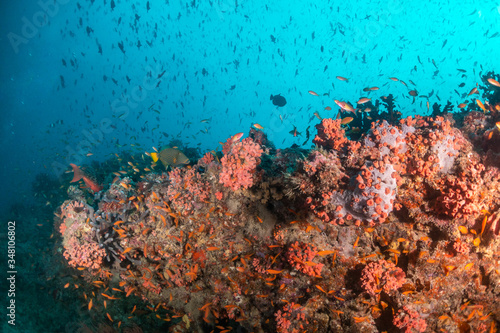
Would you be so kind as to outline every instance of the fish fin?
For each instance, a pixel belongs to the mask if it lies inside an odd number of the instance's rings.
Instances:
[[[152,153],[150,153],[151,158],[152,158],[155,163],[158,161],[158,153],[154,152]]]
[[[273,95],[271,93],[270,98],[271,101],[273,99]]]
[[[73,169],[74,175],[73,180],[72,178],[71,182],[76,182],[83,178],[84,174],[83,173],[77,165],[71,163],[70,165]]]

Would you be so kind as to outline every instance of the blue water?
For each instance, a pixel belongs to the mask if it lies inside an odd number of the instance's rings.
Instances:
[[[498,69],[500,63],[497,56],[500,43],[500,5],[499,1],[427,2],[403,1],[316,2],[306,1],[149,1],[149,11],[145,2],[119,1],[99,0],[91,1],[5,1],[1,3],[0,139],[1,173],[0,211],[5,215],[15,203],[27,206],[38,200],[38,194],[31,189],[36,174],[43,173],[61,180],[70,163],[81,165],[108,159],[113,154],[146,152],[178,138],[185,147],[198,147],[201,153],[220,147],[219,142],[238,132],[246,132],[254,122],[260,124],[278,148],[304,144],[304,136],[295,137],[289,133],[295,125],[300,133],[320,122],[313,114],[316,110],[324,117],[335,117],[338,109],[332,100],[337,99],[354,103],[363,95],[375,99],[392,93],[396,98],[396,104],[404,116],[414,114],[429,115],[426,102],[444,104],[448,100],[457,105],[486,71]],[[288,103],[279,109],[268,99],[271,94],[282,94]],[[419,94],[415,101],[407,92],[415,88]],[[377,86],[381,89],[367,93],[362,88]],[[396,77],[408,85],[393,81],[388,77]],[[337,76],[346,77],[348,81],[338,80]],[[46,199],[48,208],[55,204]],[[311,138],[304,146],[311,147]],[[310,89],[320,96],[309,94]]]

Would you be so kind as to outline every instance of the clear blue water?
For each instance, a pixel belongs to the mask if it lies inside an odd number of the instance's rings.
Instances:
[[[460,94],[469,91],[479,79],[479,72],[498,67],[497,51],[500,40],[498,21],[500,17],[498,1],[452,3],[432,2],[416,3],[408,1],[337,3],[279,1],[275,2],[217,1],[205,2],[151,1],[149,12],[145,3],[117,1],[113,11],[109,0],[92,1],[57,1],[55,6],[45,6],[32,2],[2,2],[1,49],[1,145],[3,189],[0,202],[3,208],[18,200],[30,200],[30,182],[39,171],[59,175],[70,162],[81,164],[104,159],[110,154],[127,149],[146,151],[167,141],[162,132],[205,151],[213,149],[230,135],[247,130],[253,122],[260,123],[277,146],[287,146],[302,141],[288,134],[295,124],[300,132],[307,127],[314,110],[325,117],[330,116],[324,107],[331,105],[333,99],[356,101],[368,85],[381,87],[369,96],[375,98],[393,93],[403,114],[427,114],[426,99],[420,97],[414,105],[405,85],[387,79],[395,76],[411,86],[410,79],[421,96],[433,93],[430,102],[444,101],[461,102]],[[287,105],[279,110],[270,102],[269,95],[280,93],[287,98]],[[320,98],[309,95],[308,90],[331,94]],[[336,75],[349,78],[348,82],[336,80]],[[101,120],[107,122],[104,131],[100,124]],[[207,123],[201,123],[201,119],[212,119]],[[465,76],[457,68],[466,69]],[[282,125],[279,114],[285,119]]]

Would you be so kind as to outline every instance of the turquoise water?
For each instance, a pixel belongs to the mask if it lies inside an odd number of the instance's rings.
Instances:
[[[18,257],[20,266],[18,320],[26,326],[13,331],[63,331],[81,309],[79,303],[73,308],[70,295],[59,295],[61,287],[52,281],[73,271],[61,272],[54,252],[52,214],[64,198],[70,176],[66,175],[70,163],[85,165],[106,161],[116,154],[141,154],[177,141],[183,148],[196,148],[199,155],[219,147],[229,137],[240,132],[247,133],[252,124],[259,123],[278,149],[297,145],[310,149],[314,133],[308,140],[304,133],[319,123],[316,111],[324,118],[335,117],[339,109],[333,100],[356,102],[363,96],[376,100],[393,93],[397,109],[404,115],[430,115],[434,103],[459,105],[485,72],[498,70],[498,48],[500,44],[500,3],[493,1],[436,2],[393,1],[383,2],[320,2],[278,1],[270,3],[255,1],[160,1],[138,2],[101,0],[89,1],[42,1],[37,3],[24,1],[0,4],[1,30],[0,145],[2,185],[0,208],[5,219],[17,219]],[[57,311],[39,318],[28,302],[33,296],[36,306],[54,306]],[[287,102],[282,108],[272,104],[269,95],[283,95]],[[378,91],[362,91],[368,87],[379,87]],[[293,136],[294,127],[303,135]],[[415,98],[408,93],[415,90],[419,93]]]
[[[270,138],[279,146],[287,146],[300,141],[287,133],[296,125],[300,133],[317,119],[308,122],[315,110],[325,117],[333,115],[323,107],[334,106],[331,99],[357,101],[365,87],[377,86],[382,88],[369,96],[378,97],[393,93],[403,114],[427,114],[426,98],[419,98],[413,105],[406,86],[386,79],[394,76],[406,82],[413,81],[420,95],[434,94],[429,98],[430,103],[449,100],[457,104],[461,102],[460,94],[467,93],[478,81],[479,73],[497,67],[499,3],[468,1],[459,5],[436,2],[416,3],[405,1],[343,3],[299,2],[254,2],[222,1],[204,2],[150,1],[150,10],[143,4],[118,1],[112,10],[110,1],[79,2],[75,1],[56,1],[56,6],[43,15],[44,7],[30,2],[3,3],[2,46],[2,132],[2,174],[7,180],[1,202],[8,205],[20,197],[29,201],[28,185],[36,173],[44,171],[58,176],[70,162],[88,163],[137,144],[136,151],[149,150],[175,136],[205,151],[213,148],[230,135],[244,131],[255,121],[265,127]],[[283,94],[289,103],[279,110],[269,100],[270,94]],[[330,94],[322,99],[309,95],[308,90]],[[337,80],[336,76],[350,78],[348,83]],[[107,121],[105,127],[100,129],[100,121]],[[201,119],[212,119],[207,123],[201,123]],[[119,43],[123,43],[124,53],[120,50]]]

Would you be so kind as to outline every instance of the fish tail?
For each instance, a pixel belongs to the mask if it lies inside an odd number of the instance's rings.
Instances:
[[[83,173],[80,168],[76,165],[71,163],[70,165],[73,169],[74,175],[73,180],[72,178],[71,182],[76,182],[83,178]]]
[[[152,158],[155,163],[158,161],[158,153],[154,152],[152,153],[150,153],[151,158]]]
[[[270,98],[271,101],[273,99],[273,95],[271,93]]]

